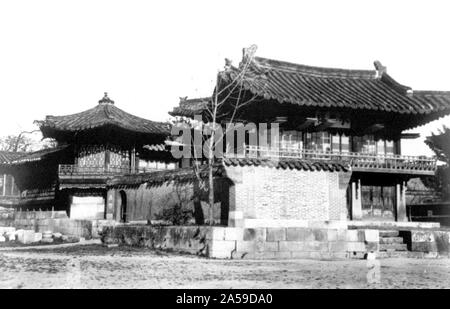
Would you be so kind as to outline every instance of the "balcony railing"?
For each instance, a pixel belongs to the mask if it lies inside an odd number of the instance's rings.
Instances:
[[[141,168],[132,169],[129,167],[107,166],[103,166],[99,167],[95,166],[89,166],[67,165],[59,165],[59,176],[62,177],[105,177],[123,175],[128,174],[132,174],[145,173],[154,171],[159,170],[152,168]]]
[[[129,174],[131,171],[131,169],[127,167],[103,166],[101,167],[93,166],[89,166],[67,165],[59,165],[59,176],[75,176],[84,175],[89,176],[114,175]]]
[[[397,155],[378,155],[350,152],[324,152],[294,148],[275,148],[256,146],[245,146],[245,157],[249,158],[294,159],[319,160],[338,162],[349,164],[354,171],[372,169],[387,170],[395,170],[422,171],[431,174],[436,170],[436,159],[425,157]]]

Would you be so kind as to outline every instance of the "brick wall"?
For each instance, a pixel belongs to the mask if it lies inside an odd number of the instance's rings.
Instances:
[[[231,211],[243,211],[244,218],[263,219],[288,219],[322,221],[320,220],[338,220],[347,218],[346,193],[346,186],[342,184],[340,177],[347,178],[345,173],[317,171],[304,171],[263,167],[243,166],[245,167],[227,167],[227,174],[233,181],[235,186],[230,195],[233,200],[230,204]]]

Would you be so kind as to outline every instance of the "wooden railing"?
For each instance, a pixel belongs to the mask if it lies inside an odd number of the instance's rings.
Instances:
[[[96,167],[98,166],[89,166],[67,165],[59,165],[59,176],[77,176],[84,175],[89,176],[116,175],[127,174],[131,173],[131,169],[128,167],[106,166]]]
[[[244,156],[250,158],[277,158],[294,159],[298,158],[310,160],[319,160],[348,163],[353,169],[388,169],[393,170],[402,169],[422,171],[430,171],[434,172],[436,169],[436,159],[427,157],[395,155],[378,155],[350,152],[324,152],[294,148],[275,148],[256,146],[246,146]]]
[[[95,166],[89,166],[67,165],[59,165],[59,176],[65,177],[82,176],[114,176],[119,175],[132,174],[145,173],[155,171],[160,169],[148,168],[142,168],[132,169],[129,167],[107,166],[103,166],[99,167]]]

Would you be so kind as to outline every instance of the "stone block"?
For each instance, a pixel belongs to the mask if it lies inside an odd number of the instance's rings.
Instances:
[[[280,251],[279,250],[279,242],[265,242],[263,246],[263,251],[274,252]]]
[[[305,251],[305,242],[297,241],[280,241],[279,244],[279,251],[292,251],[290,252],[299,251]]]
[[[347,241],[347,231],[349,230],[337,230],[337,241]]]
[[[320,242],[327,241],[327,239],[328,233],[326,229],[313,229],[312,231],[314,236],[314,240]]]
[[[365,234],[364,230],[357,230],[357,238],[358,240],[356,241],[360,242],[364,242],[365,240]]]
[[[244,253],[240,255],[240,258],[243,259],[275,259],[276,253],[277,252],[251,252],[247,253]]]
[[[35,233],[34,236],[34,242],[40,242],[42,239],[42,233]]]
[[[32,230],[23,230],[18,236],[18,241],[23,244],[29,244],[34,242],[34,236],[35,232]]]
[[[248,229],[244,229],[244,241],[265,241],[266,239],[266,229],[264,228],[246,228]]]
[[[244,239],[244,230],[243,228],[233,227],[226,227],[225,230],[224,239],[227,240],[232,240],[239,241]]]
[[[256,242],[254,241],[236,241],[236,251],[239,252],[255,252],[256,250]]]
[[[450,251],[450,232],[442,231],[436,231],[435,233],[435,237],[438,251],[441,253],[449,253]]]
[[[292,258],[292,254],[291,252],[283,251],[277,251],[275,252],[274,253],[274,258],[277,259],[290,259]]]
[[[285,241],[286,239],[286,229],[284,228],[267,228],[266,236],[266,240],[269,242],[280,241]]]
[[[358,234],[358,230],[347,230],[346,233],[346,238],[345,240],[349,242],[357,242],[359,241]]]
[[[366,242],[365,241],[366,251],[370,252],[374,252],[379,251],[379,246],[380,246],[379,242],[375,242],[371,241],[370,242]]]
[[[411,235],[412,241],[413,243],[426,242],[435,242],[435,238],[433,232],[431,231],[411,231]]]
[[[366,252],[366,247],[364,243],[362,242],[348,242],[347,245],[347,251],[350,252]]]
[[[328,242],[322,242],[315,241],[311,242],[305,242],[304,245],[305,251],[316,252],[328,252],[329,250],[328,246]]]
[[[16,236],[15,232],[13,232],[5,234],[5,237],[7,241],[14,241],[16,240]]]
[[[53,233],[52,237],[55,239],[61,239],[62,235],[62,233],[60,233],[56,232],[58,233]]]
[[[328,243],[329,251],[332,252],[346,252],[347,250],[347,243],[344,241],[339,241],[337,242],[330,242]]]
[[[309,252],[310,258],[310,259],[317,260],[331,260],[331,254],[328,252],[312,251],[313,252]]]
[[[53,243],[54,240],[51,238],[44,238],[40,241],[43,243]]]
[[[422,252],[437,252],[438,250],[436,242],[413,242],[411,245],[411,251]]]
[[[348,253],[346,252],[330,252],[329,255],[330,253],[330,258],[333,260],[343,260],[348,259]]]
[[[329,242],[333,242],[338,240],[338,231],[333,229],[328,229],[327,232],[327,239]]]
[[[21,229],[17,230],[15,232],[16,237],[18,237],[22,234],[23,234],[25,230]]]
[[[292,252],[291,253],[291,257],[294,259],[310,259],[311,257],[311,256],[310,252],[302,251],[294,251]]]
[[[231,253],[236,250],[236,241],[214,240],[210,242],[208,256],[214,258],[231,258]]]
[[[6,238],[5,237],[0,235],[0,242],[6,242]]]
[[[0,235],[11,233],[13,233],[17,230],[13,227],[0,227]]]
[[[45,239],[52,239],[53,235],[52,231],[44,231],[42,234],[42,238]]]
[[[311,229],[301,228],[287,228],[286,231],[286,240],[289,241],[313,241],[315,240],[314,235]]]
[[[379,242],[379,231],[377,230],[364,230],[364,241],[369,242]]]

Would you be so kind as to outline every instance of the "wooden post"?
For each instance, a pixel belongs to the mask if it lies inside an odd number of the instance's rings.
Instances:
[[[3,177],[3,190],[2,195],[5,196],[6,196],[6,174],[4,174]]]
[[[406,182],[402,181],[401,182],[396,184],[396,192],[395,197],[396,205],[396,221],[401,222],[407,222],[408,220],[406,212]]]
[[[134,146],[131,151],[130,162],[131,173],[135,173],[136,169],[136,150]]]
[[[361,220],[362,218],[362,213],[361,192],[361,183],[359,179],[356,181],[352,181],[351,184],[351,205],[352,217],[351,215],[352,220]]]
[[[13,176],[10,176],[11,180],[11,196],[15,195],[14,194],[14,192],[15,180]]]

